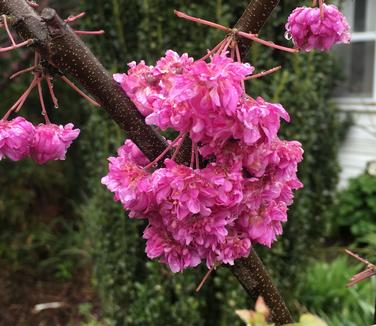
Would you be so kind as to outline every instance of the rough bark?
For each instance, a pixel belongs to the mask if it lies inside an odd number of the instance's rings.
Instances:
[[[95,98],[110,115],[115,122],[124,130],[129,138],[133,140],[149,159],[154,160],[166,147],[164,140],[152,127],[146,125],[143,118],[135,106],[112,78],[102,65],[85,45],[68,26],[59,18],[54,10],[46,7],[40,16],[23,0],[0,0],[0,14],[5,14],[13,17],[16,21],[14,28],[23,39],[34,39],[33,47],[41,54],[42,58],[64,75],[70,76],[80,83],[89,94]],[[253,250],[248,258],[238,260],[231,269],[233,273],[252,298],[262,295],[272,312],[272,320],[277,326],[292,322],[292,318],[283,300],[256,253]],[[239,30],[247,32],[258,33],[274,8],[278,4],[278,0],[253,0],[235,26]],[[187,164],[190,159],[189,154],[189,144],[187,144],[177,158],[180,163]],[[242,58],[247,52],[251,43],[245,40],[239,40]]]

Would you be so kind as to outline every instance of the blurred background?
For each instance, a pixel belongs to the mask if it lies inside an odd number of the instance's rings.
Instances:
[[[145,259],[142,221],[129,221],[120,205],[113,202],[112,196],[100,183],[101,177],[106,174],[107,160],[123,142],[125,136],[103,111],[91,106],[58,81],[55,85],[61,108],[57,110],[49,102],[49,113],[53,122],[61,124],[72,122],[82,130],[80,138],[71,148],[65,162],[52,162],[40,167],[28,160],[16,163],[5,160],[0,162],[0,325],[217,325],[242,325],[234,310],[254,306],[226,267],[217,270],[197,295],[194,290],[206,272],[203,267],[174,275],[161,264]],[[375,280],[366,281],[348,290],[345,286],[350,277],[363,268],[343,254],[343,248],[350,248],[375,262],[376,234],[376,39],[375,0],[344,0],[342,6],[353,29],[353,43],[349,46],[339,46],[331,53],[306,53],[290,55],[254,44],[248,58],[258,71],[282,64],[283,71],[248,83],[250,95],[281,102],[291,115],[293,123],[282,126],[283,137],[302,141],[306,156],[300,167],[300,176],[306,187],[298,192],[282,237],[272,249],[256,248],[281,290],[294,314],[309,311],[320,315],[332,326],[361,326],[371,324],[375,299]],[[169,48],[198,58],[224,37],[220,32],[177,19],[172,13],[173,9],[231,26],[238,19],[248,2],[241,0],[214,0],[206,3],[196,0],[65,0],[40,0],[39,4],[54,7],[64,17],[86,10],[87,16],[74,24],[83,29],[106,29],[106,36],[84,37],[98,57],[111,72],[127,71],[127,62],[144,59],[151,65]],[[32,51],[19,51],[0,56],[0,74],[1,112],[5,113],[32,80],[27,74],[11,84],[7,79],[12,73],[32,64]],[[284,0],[278,7],[262,32],[261,37],[286,45],[290,44],[284,37],[284,25],[288,15],[297,4],[296,0]],[[21,113],[36,123],[42,121],[38,100],[34,93],[28,100]],[[39,304],[57,303],[53,309],[47,309]],[[3,32],[0,40],[5,42],[6,38]]]

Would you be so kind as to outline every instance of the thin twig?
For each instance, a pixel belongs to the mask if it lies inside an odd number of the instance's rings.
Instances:
[[[19,71],[10,76],[9,79],[11,79],[11,80],[16,78],[21,75],[28,72],[31,72],[36,69],[36,66],[32,66],[32,67],[27,68]]]
[[[105,34],[105,30],[91,31],[75,30],[74,32],[78,35],[101,35]]]
[[[73,83],[65,76],[61,76],[61,79],[69,86],[80,95],[83,97],[95,106],[100,107],[100,104],[98,103],[93,99],[87,95],[82,91]]]
[[[8,16],[4,15],[3,16],[4,27],[13,46],[17,45],[16,44],[16,42],[15,42],[13,37],[9,29],[7,21],[7,17]]]
[[[266,76],[267,75],[271,74],[281,69],[282,67],[283,66],[278,66],[276,67],[262,72],[245,78],[245,80],[250,80],[255,79]]]
[[[81,18],[86,15],[86,12],[81,12],[80,14],[73,16],[69,16],[66,20],[65,18],[64,22],[69,23],[73,22],[80,18]]]
[[[200,283],[196,289],[196,292],[199,292],[202,288],[214,270],[215,268],[215,266],[213,266],[205,275]]]
[[[54,106],[56,109],[60,107],[59,106],[57,98],[55,95],[53,88],[53,86],[51,82],[51,77],[48,75],[47,74],[45,78],[47,83],[47,84],[51,98],[53,102]]]
[[[0,48],[0,53],[11,51],[22,47],[27,46],[33,43],[33,40],[27,40],[23,42],[18,44],[3,48]]]

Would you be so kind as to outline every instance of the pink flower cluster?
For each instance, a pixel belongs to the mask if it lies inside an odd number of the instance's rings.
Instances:
[[[329,5],[323,4],[321,8],[299,7],[294,10],[289,17],[286,26],[286,31],[290,34],[295,45],[298,48],[308,52],[314,49],[325,51],[331,48],[334,44],[341,43],[349,43],[351,38],[349,30],[350,28],[345,16],[341,13],[335,5]]]
[[[131,141],[127,140],[118,151],[118,156],[109,158],[109,173],[101,180],[133,218],[148,219],[148,225],[144,233],[147,256],[152,259],[158,258],[169,266],[174,273],[204,262],[210,268],[220,263],[233,264],[236,259],[247,256],[252,245],[258,243],[270,247],[277,237],[282,234],[282,223],[287,220],[287,208],[292,202],[294,189],[303,187],[296,175],[298,163],[302,160],[303,151],[299,142],[280,140],[277,135],[280,125],[280,118],[289,121],[289,115],[280,104],[269,103],[261,98],[253,99],[246,95],[244,89],[244,78],[254,70],[250,65],[236,62],[224,55],[214,55],[209,63],[202,60],[195,61],[186,55],[181,56],[169,50],[155,67],[132,63],[128,74],[117,74],[115,78],[145,116],[147,122],[163,129],[173,128],[182,134],[188,133],[194,145],[209,163],[203,168],[193,168],[178,164],[171,159],[165,159],[163,168],[150,169],[150,162]]]
[[[43,164],[51,160],[64,160],[67,150],[73,141],[79,136],[80,129],[73,129],[73,124],[68,124],[64,126],[52,124],[34,126],[34,125],[20,116],[10,121],[4,120],[0,120],[0,160],[6,157],[14,161],[18,161],[26,157],[30,157],[39,164]]]

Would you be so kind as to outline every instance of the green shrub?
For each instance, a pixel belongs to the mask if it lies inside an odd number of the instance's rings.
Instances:
[[[374,290],[376,283],[375,279],[364,281],[351,288],[345,286],[352,276],[356,274],[360,271],[359,265],[349,264],[347,257],[343,255],[330,262],[313,262],[306,267],[304,280],[299,285],[299,301],[307,310],[315,313],[326,320],[330,326],[351,326],[370,325],[374,311]]]
[[[339,193],[335,212],[337,220],[337,225],[349,232],[356,242],[362,242],[367,239],[372,241],[372,235],[376,233],[376,177],[365,173],[357,177],[350,180],[347,188]]]

